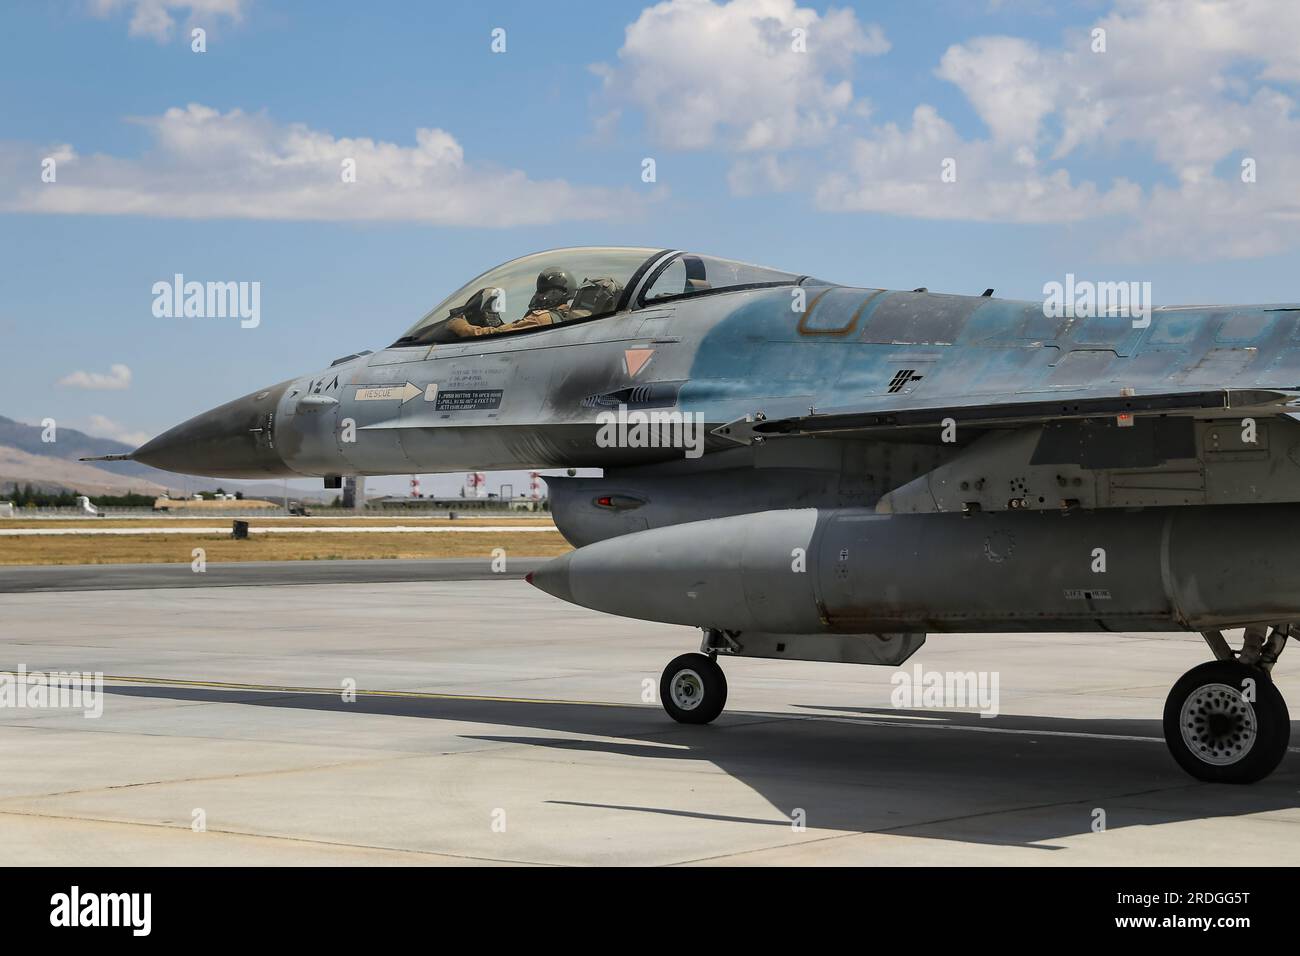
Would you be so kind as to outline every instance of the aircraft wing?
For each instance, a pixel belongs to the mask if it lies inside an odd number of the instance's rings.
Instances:
[[[766,420],[759,412],[715,428],[714,434],[744,444],[770,437],[801,435],[848,437],[859,435],[881,437],[882,431],[912,438],[919,432],[938,431],[951,421],[964,430],[1006,428],[1058,421],[1132,416],[1205,415],[1210,417],[1287,414],[1300,400],[1300,391],[1269,389],[1218,389],[1179,390],[1120,395],[1099,389],[1055,393],[1050,398],[1026,399],[1023,393],[995,400],[910,406],[889,404],[877,397],[878,406],[836,408],[793,417]]]

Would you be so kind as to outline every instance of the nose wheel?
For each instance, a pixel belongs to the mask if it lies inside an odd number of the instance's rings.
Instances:
[[[1178,680],[1167,699],[1163,719],[1165,740],[1174,759],[1191,775],[1206,782],[1253,783],[1270,774],[1279,765],[1289,745],[1290,719],[1286,703],[1265,668],[1235,660],[1215,660],[1195,667]]]
[[[725,707],[728,688],[723,671],[714,658],[702,653],[687,653],[671,661],[662,673],[660,684],[660,698],[665,711],[677,722],[692,724],[707,724],[716,718]]]

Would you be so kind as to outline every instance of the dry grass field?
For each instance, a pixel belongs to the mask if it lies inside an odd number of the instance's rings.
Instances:
[[[411,533],[333,533],[329,532],[253,534],[246,540],[235,540],[227,533],[108,535],[68,535],[0,537],[0,565],[147,563],[190,563],[195,548],[203,548],[209,562],[394,558],[491,557],[494,548],[504,548],[509,556],[552,557],[571,549],[556,530],[523,532]],[[458,526],[553,527],[549,519],[484,519],[356,518],[250,518],[251,527],[368,526]],[[231,518],[178,519],[124,519],[20,520],[0,522],[0,529],[36,528],[50,529],[178,527],[207,528],[229,526]]]

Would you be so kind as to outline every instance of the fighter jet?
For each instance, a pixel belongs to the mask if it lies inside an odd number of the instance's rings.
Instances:
[[[700,254],[645,248],[570,248],[523,257],[487,271],[453,293],[384,349],[352,355],[215,408],[169,430],[125,457],[175,472],[242,478],[316,476],[337,488],[343,477],[495,469],[603,469],[603,478],[549,477],[554,522],[575,550],[532,573],[530,583],[563,600],[616,615],[701,628],[701,646],[667,664],[660,683],[662,706],[675,721],[702,725],[720,715],[728,694],[719,658],[738,656],[898,666],[934,632],[1200,632],[1214,657],[1177,680],[1164,707],[1164,732],[1171,755],[1190,775],[1206,781],[1251,782],[1269,775],[1287,751],[1290,715],[1269,674],[1300,619],[1300,563],[1291,558],[1300,511],[1300,305],[1167,307],[1141,315],[999,298],[860,288]],[[1244,628],[1240,647],[1231,647],[1223,631]]]

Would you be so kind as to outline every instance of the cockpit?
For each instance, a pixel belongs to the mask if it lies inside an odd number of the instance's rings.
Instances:
[[[584,247],[553,250],[518,258],[476,277],[439,304],[394,343],[395,347],[460,342],[486,336],[519,333],[603,317],[630,308],[716,292],[797,284],[803,277],[763,267],[701,255],[648,248],[614,247]]]

